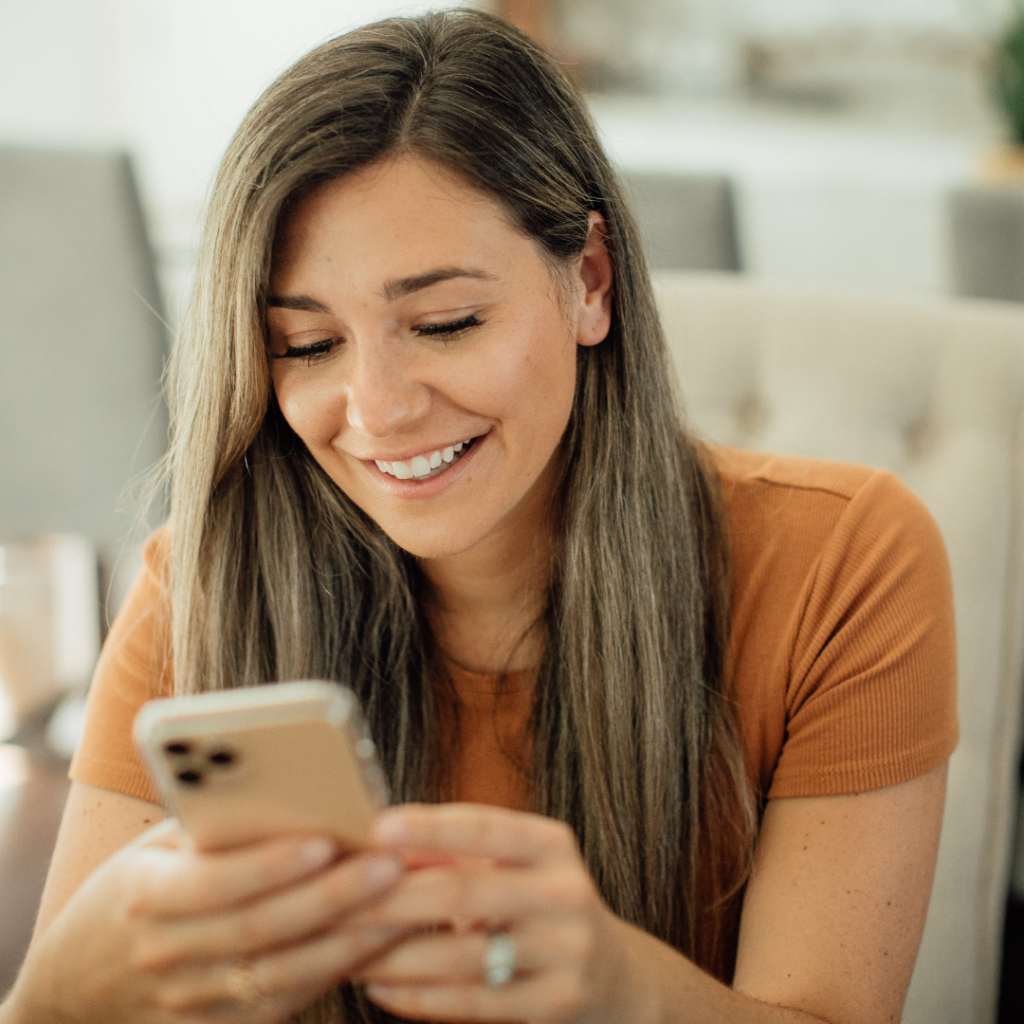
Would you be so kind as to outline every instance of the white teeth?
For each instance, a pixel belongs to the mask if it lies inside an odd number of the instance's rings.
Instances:
[[[445,464],[450,464],[455,461],[456,454],[462,451],[471,442],[468,440],[440,450],[435,450],[427,456],[419,455],[412,458],[409,463],[398,461],[391,463],[381,460],[375,460],[377,467],[383,472],[403,480],[414,478],[418,480],[439,474]]]

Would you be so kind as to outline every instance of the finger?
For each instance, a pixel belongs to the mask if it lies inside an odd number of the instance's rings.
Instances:
[[[435,868],[408,873],[390,893],[368,908],[353,915],[352,924],[403,924],[410,928],[445,921],[489,922],[499,925],[538,915],[547,917],[556,914],[586,914],[596,909],[600,899],[590,878],[582,868],[574,864],[552,869],[523,869],[459,870]]]
[[[494,938],[485,932],[477,931],[469,934],[446,933],[417,934],[406,938],[385,953],[371,961],[354,980],[371,984],[398,985],[431,983],[438,984],[481,982],[485,978],[487,958]],[[577,920],[535,922],[507,933],[514,943],[516,978],[522,980],[557,965],[558,970],[585,970],[594,948],[593,931]]]
[[[481,983],[485,973],[485,960],[491,940],[490,936],[483,932],[465,935],[419,935],[408,938],[374,960],[361,972],[356,980],[370,984],[401,985],[420,983]],[[516,939],[517,962],[525,974],[530,970],[529,960],[518,954],[520,942]]]
[[[220,964],[207,970],[176,974],[152,994],[153,1003],[160,1009],[168,1012],[173,1020],[199,1021],[240,1022],[251,1024],[265,1020],[277,1022],[286,1017],[293,1004],[294,993],[289,997],[257,994],[251,999],[239,999],[228,980],[231,965]]]
[[[535,814],[473,804],[449,804],[433,805],[409,804],[382,812],[375,822],[374,835],[377,842],[384,847],[400,847],[499,859],[505,862],[524,865],[539,864],[578,856],[576,839],[570,829],[563,823]]]
[[[154,1002],[160,1009],[171,1012],[174,1020],[202,1022],[216,1021],[225,1024],[276,1024],[313,1000],[323,990],[297,987],[285,992],[273,994],[265,993],[258,986],[255,971],[250,975],[255,985],[251,997],[240,998],[230,979],[230,973],[240,966],[225,963],[186,973],[178,973],[154,993]]]
[[[351,977],[368,963],[402,939],[404,930],[386,926],[377,928],[355,929],[344,926],[301,945],[269,954],[260,959],[259,983],[262,990],[272,994],[287,992],[294,988],[318,987],[320,992]]]
[[[366,990],[369,998],[393,1014],[412,1020],[459,1022],[463,1021],[569,1019],[579,1013],[586,1003],[586,995],[581,978],[566,972],[546,974],[498,988],[491,988],[478,984],[448,985],[371,985]]]
[[[226,853],[199,853],[189,850],[172,851],[157,847],[142,847],[133,859],[136,870],[135,887],[130,909],[139,909],[157,916],[176,918],[222,911],[281,888],[321,870],[337,856],[337,846],[324,837],[291,837],[273,840]]]
[[[187,959],[212,960],[247,958],[266,949],[295,943],[326,930],[394,885],[404,869],[402,861],[394,856],[364,855],[349,858],[310,881],[222,914],[170,922],[150,936],[146,948],[138,954],[138,959],[145,968],[159,971]]]
[[[256,997],[240,1003],[229,977],[236,964],[224,963],[188,973],[178,973],[160,994],[159,1003],[174,1012],[185,1013],[216,1008],[231,1018],[239,1011],[247,1024],[265,1019],[277,1021],[308,1004],[318,995],[340,983],[358,967],[400,938],[392,928],[356,932],[341,930],[320,936],[317,940],[246,963]]]

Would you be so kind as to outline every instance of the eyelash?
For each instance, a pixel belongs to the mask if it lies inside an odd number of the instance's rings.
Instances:
[[[481,325],[482,321],[479,320],[475,314],[471,314],[457,321],[440,324],[427,324],[415,329],[418,335],[422,337],[437,337],[444,340],[453,339],[461,335],[467,330]]]
[[[466,331],[483,324],[474,313],[459,320],[440,324],[427,324],[415,329],[418,336],[438,338],[444,341],[453,340],[460,336]],[[343,339],[329,338],[303,346],[289,346],[285,352],[275,357],[291,359],[305,358],[308,366],[317,359],[328,354]]]

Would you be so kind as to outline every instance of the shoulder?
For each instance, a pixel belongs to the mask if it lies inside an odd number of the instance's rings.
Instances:
[[[134,583],[114,619],[97,667],[96,679],[130,668],[145,672],[159,691],[169,687],[168,674],[171,618],[168,588],[170,556],[170,527],[165,525],[152,534],[142,546],[140,567]]]
[[[927,508],[900,479],[887,470],[846,463],[712,446],[710,450],[720,475],[726,523],[736,563],[733,571],[742,572],[749,557],[763,557],[766,551],[784,559],[789,567],[811,568],[828,551],[841,552],[883,539],[892,544],[900,535],[917,549],[927,548],[945,558],[941,536]]]
[[[753,773],[772,796],[824,795],[892,784],[934,767],[955,742],[955,660],[951,583],[943,539],[925,505],[891,472],[862,466],[720,448],[711,449],[720,473],[732,568],[732,596],[728,683],[736,700]]]
[[[867,557],[884,564],[894,550],[925,559],[947,574],[945,550],[939,531],[925,505],[890,471],[852,464],[711,446],[710,451],[720,475],[725,521],[732,559],[735,599],[741,598],[749,579],[771,572],[777,595],[806,584],[810,575],[829,574],[855,560]]]
[[[101,653],[90,688],[84,734],[71,766],[72,779],[153,803],[159,801],[135,752],[131,732],[135,714],[148,699],[173,693],[173,670],[171,656],[171,617],[167,586],[170,549],[170,529],[165,526],[148,539],[143,547],[140,570],[113,623]]]
[[[830,494],[840,498],[851,498],[868,478],[883,471],[860,465],[820,459],[763,452],[711,444],[708,448],[721,475],[724,487],[772,487]]]
[[[757,501],[798,515],[813,508],[843,510],[848,503],[859,497],[874,495],[874,500],[924,509],[910,490],[890,471],[861,465],[806,457],[784,455],[711,445],[709,449],[719,474],[727,502]]]
[[[171,528],[170,523],[166,523],[158,529],[144,542],[141,552],[142,572],[152,576],[165,586],[168,578],[171,548]]]

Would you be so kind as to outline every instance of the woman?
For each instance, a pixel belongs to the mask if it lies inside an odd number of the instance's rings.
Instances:
[[[174,360],[171,524],[147,545],[145,569],[105,648],[34,944],[0,1021],[280,1021],[301,1010],[304,1020],[561,1021],[886,1021],[898,1018],[923,925],[938,839],[946,759],[954,743],[950,586],[941,542],[927,514],[888,473],[700,447],[682,432],[636,232],[580,100],[550,60],[512,29],[482,14],[461,12],[384,22],[335,39],[303,59],[266,92],[234,137],[214,189],[189,320]],[[147,697],[312,676],[345,681],[359,692],[397,798],[421,803],[380,815],[374,850],[343,859],[321,838],[292,836],[221,855],[199,855],[160,810],[129,744],[130,718]]]

